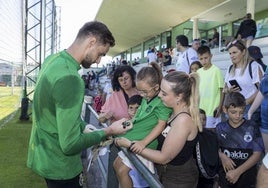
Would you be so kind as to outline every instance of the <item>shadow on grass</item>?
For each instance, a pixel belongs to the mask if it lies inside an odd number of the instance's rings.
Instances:
[[[31,125],[31,120],[27,121],[23,121],[19,120],[20,109],[13,114],[13,118],[8,121],[0,130],[0,146],[1,150],[0,161],[0,183],[1,187],[14,188],[20,187],[23,188],[45,188],[46,186],[44,179],[39,176],[29,169],[26,165],[27,157],[28,145],[31,129],[32,123]],[[0,122],[2,125],[3,121]]]

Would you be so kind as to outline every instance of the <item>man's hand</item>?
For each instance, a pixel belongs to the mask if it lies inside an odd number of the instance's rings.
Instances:
[[[129,120],[127,118],[123,118],[123,119],[116,121],[109,126],[110,127],[104,128],[104,130],[106,134],[106,136],[117,135],[125,134],[128,130],[132,129],[133,125],[131,121],[127,121]],[[125,121],[129,122],[129,125],[127,126],[122,122],[126,122]]]

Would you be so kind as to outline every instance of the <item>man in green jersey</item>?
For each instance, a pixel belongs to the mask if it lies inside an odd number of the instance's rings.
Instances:
[[[80,117],[84,95],[84,83],[78,72],[81,64],[85,68],[89,68],[91,64],[100,62],[101,58],[108,52],[109,48],[115,46],[115,40],[108,28],[102,22],[93,21],[85,24],[79,31],[74,41],[69,48],[58,53],[51,55],[45,59],[36,84],[33,102],[33,122],[31,136],[29,145],[27,166],[41,176],[45,178],[48,188],[58,187],[71,188],[82,187],[79,184],[79,177],[82,171],[82,165],[80,157],[81,151],[104,140],[107,136],[120,134],[124,133],[132,127],[122,127],[123,119],[114,123],[110,126],[101,130],[88,133],[83,133],[86,123]]]

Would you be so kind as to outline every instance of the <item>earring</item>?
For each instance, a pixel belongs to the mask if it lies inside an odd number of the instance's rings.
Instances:
[[[180,101],[176,101],[178,102],[175,104],[179,105]]]

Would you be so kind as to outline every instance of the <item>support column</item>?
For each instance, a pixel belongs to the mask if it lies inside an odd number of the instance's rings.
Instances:
[[[198,25],[198,20],[199,19],[195,18],[193,20],[193,39],[195,39],[199,38]]]
[[[245,13],[251,13],[252,17],[253,21],[254,20],[255,14],[255,0],[247,0],[247,12]]]

